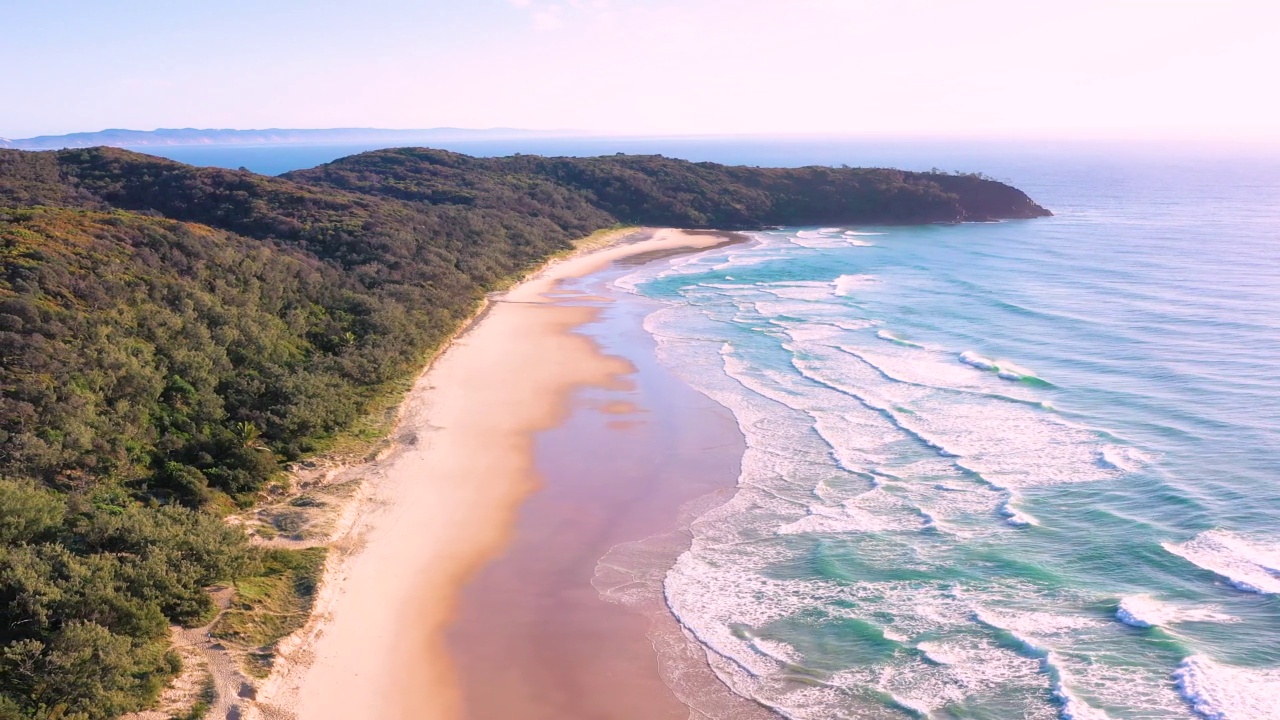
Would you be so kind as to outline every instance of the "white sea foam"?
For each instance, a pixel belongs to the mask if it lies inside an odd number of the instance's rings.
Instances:
[[[815,231],[800,231],[787,238],[792,245],[810,249],[836,249],[848,246],[847,238],[835,237]]]
[[[1280,542],[1247,537],[1226,530],[1213,530],[1202,533],[1182,544],[1162,543],[1164,549],[1222,577],[1231,585],[1243,591],[1265,594],[1280,594]]]
[[[943,360],[939,353],[903,351],[885,353],[869,348],[852,346],[842,343],[836,346],[842,351],[862,361],[891,381],[942,389],[954,389],[988,394],[991,388],[982,376],[976,376],[966,369]],[[877,337],[903,347],[925,349],[920,345],[904,341],[882,330],[877,332]],[[1030,400],[1019,396],[1019,400]]]
[[[1222,612],[1219,607],[1214,605],[1190,607],[1159,601],[1147,595],[1136,595],[1123,597],[1117,606],[1116,618],[1126,624],[1140,628],[1163,627],[1182,622],[1201,622],[1230,623],[1239,622],[1239,618]]]
[[[876,235],[880,233],[861,233],[841,232],[837,229],[831,232],[800,231],[786,238],[792,245],[810,249],[837,249],[851,247],[871,247],[872,243],[859,238],[869,235]]]
[[[833,238],[826,236],[817,235],[811,238],[799,237],[792,237],[788,240],[795,246],[811,249],[831,249],[843,247],[847,244],[839,239]]]
[[[1099,460],[1104,466],[1128,472],[1136,472],[1151,462],[1151,458],[1136,448],[1117,445],[1108,445],[1101,448]]]
[[[1123,597],[1118,606],[1115,616],[1122,622],[1133,627],[1144,628],[1166,626],[1175,621],[1179,613],[1175,606],[1161,602],[1145,595]]]
[[[1062,720],[1109,720],[1110,716],[1104,711],[1090,705],[1074,693],[1068,685],[1069,677],[1066,672],[1061,669],[1061,659],[1056,653],[1048,652],[1043,661],[1050,673],[1053,693],[1062,705]]]
[[[979,355],[972,351],[966,351],[960,354],[959,358],[961,362],[983,370],[997,370],[998,368],[994,361]]]
[[[877,331],[877,337],[884,340],[897,344],[911,347],[924,348],[923,345],[904,339],[887,330],[882,330]]]
[[[842,691],[871,687],[910,703],[924,713],[963,701],[971,693],[1022,688],[1029,701],[1034,701],[1035,689],[1044,687],[1037,659],[1023,657],[985,639],[966,634],[924,644],[919,656],[895,655],[872,669],[841,671],[826,678],[822,695],[801,701],[785,681],[785,664],[802,664],[806,658],[797,654],[762,653],[753,638],[719,629],[742,623],[767,622],[805,612],[826,611],[858,619],[887,607],[902,620],[883,633],[886,639],[905,643],[913,633],[966,632],[968,604],[937,588],[910,583],[862,583],[852,586],[821,582],[768,578],[749,568],[729,566],[727,555],[707,565],[688,564],[693,558],[683,558],[666,579],[669,602],[681,620],[697,627],[697,637],[715,649],[709,658],[724,680],[743,693],[782,711],[787,717],[826,718],[864,716],[848,705],[852,697]],[[693,551],[690,556],[710,552],[709,558],[731,550],[723,546]],[[1043,717],[1028,705],[1026,717]]]
[[[1018,380],[1030,378],[1038,378],[1037,374],[1033,371],[1029,369],[1007,361],[997,361],[1000,367],[998,374],[1001,378],[1012,380]]]
[[[892,702],[904,710],[918,717],[928,718],[934,708],[927,700],[923,699],[898,696],[890,693],[890,697]]]
[[[798,520],[779,526],[776,531],[779,535],[790,535],[810,533],[859,533],[912,530],[937,522],[927,510],[912,506],[902,499],[877,488],[873,488],[841,502],[836,506],[813,504],[808,505],[808,514]]]
[[[910,640],[909,636],[895,631],[890,628],[886,628],[881,632],[885,638],[892,641],[905,644]]]
[[[965,351],[958,356],[961,362],[981,370],[995,372],[1000,378],[1013,381],[1018,381],[1026,379],[1039,379],[1035,372],[1006,360],[996,360],[982,356],[973,351]]]
[[[846,330],[859,330],[876,326],[879,321],[869,320],[832,320],[831,324]]]
[[[1194,711],[1207,720],[1280,720],[1280,668],[1248,668],[1225,665],[1202,655],[1194,655],[1185,659],[1173,674],[1179,691]]]
[[[818,302],[830,300],[832,293],[832,283],[813,281],[799,281],[797,282],[778,282],[763,284],[757,287],[758,291],[765,292],[780,298]]]
[[[732,247],[686,255],[677,255],[658,262],[643,264],[630,273],[612,281],[611,286],[616,289],[633,294],[638,293],[638,286],[659,277],[667,277],[705,272],[710,269],[735,267],[739,264],[757,265],[783,257],[775,253],[744,252],[743,246],[736,245]],[[765,247],[769,245],[757,236],[756,242],[748,247]]]
[[[1095,621],[1087,618],[1031,612],[998,614],[987,610],[979,610],[974,614],[979,621],[994,628],[1007,632],[1033,657],[1039,658],[1043,669],[1050,680],[1052,693],[1061,705],[1061,715],[1064,720],[1109,720],[1110,716],[1105,712],[1090,705],[1076,694],[1071,687],[1073,679],[1064,657],[1039,639],[1046,635],[1055,635],[1095,625]]]
[[[965,614],[953,600],[933,593],[923,594],[909,583],[850,586],[803,580],[781,580],[760,574],[767,567],[786,560],[787,545],[761,544],[759,530],[814,514],[812,500],[801,505],[802,479],[812,478],[810,487],[831,502],[841,502],[842,487],[854,479],[832,484],[829,464],[824,472],[820,446],[810,450],[803,424],[792,425],[787,418],[793,404],[802,407],[815,396],[795,393],[802,378],[774,373],[750,365],[730,347],[721,349],[726,370],[754,394],[745,396],[715,382],[707,389],[732,407],[748,439],[741,489],[731,502],[696,522],[694,548],[679,560],[668,576],[665,586],[669,605],[689,630],[712,650],[709,659],[729,685],[794,717],[821,719],[846,716],[831,711],[850,700],[830,688],[800,696],[773,680],[781,671],[776,661],[728,629],[745,624],[754,628],[815,608],[835,607],[854,599],[870,613],[891,597],[891,607],[914,608],[900,630],[885,632],[887,639],[906,639],[914,628],[924,630],[949,617],[949,626],[965,624]],[[979,659],[929,680],[928,687],[944,688],[947,701],[958,701],[995,668],[1020,661],[993,647],[988,652],[1004,660]],[[878,680],[903,698],[915,698],[925,685],[912,673]],[[1010,671],[987,683],[1033,682],[1026,671]],[[842,397],[816,386],[808,391],[834,401]],[[868,546],[869,554],[886,551]],[[827,430],[840,426],[833,420]],[[838,504],[842,513],[850,505]]]
[[[778,526],[776,532],[780,535],[815,533],[842,533],[883,531],[887,524],[881,519],[870,513],[855,509],[846,510],[831,508],[819,505],[811,505],[809,514],[798,520]]]
[[[916,647],[929,661],[939,665],[955,665],[963,659],[955,653],[955,651],[944,644],[936,642],[920,642]]]
[[[801,661],[802,657],[794,648],[785,642],[759,637],[753,637],[750,642],[753,648],[765,656],[784,664],[795,664]]]
[[[879,283],[879,278],[873,275],[867,274],[854,274],[852,275],[842,275],[834,281],[834,293],[838,296],[850,296],[856,290],[863,289],[869,286]]]
[[[1029,514],[1019,509],[1015,506],[1016,498],[1011,496],[1004,501],[1000,506],[1000,512],[1006,519],[1006,523],[1014,527],[1027,527],[1039,525],[1038,520]]]
[[[747,252],[735,252],[728,255],[708,268],[696,267],[696,271],[700,272],[706,269],[722,272],[728,270],[753,267],[768,264],[783,257],[778,255]]]
[[[983,624],[1012,633],[1020,640],[1034,645],[1035,641],[1025,639],[1035,636],[1062,634],[1083,629],[1100,627],[1101,623],[1093,618],[1059,613],[1032,611],[996,611],[980,606],[974,612],[975,618]]]
[[[821,720],[886,716],[885,698],[922,716],[939,715],[977,695],[1019,704],[1012,716],[1031,718],[1103,718],[1086,700],[1119,708],[1159,708],[1142,717],[1173,717],[1185,706],[1167,681],[1167,667],[1156,677],[1086,659],[1075,638],[1098,644],[1135,636],[1119,624],[1068,613],[1001,612],[1000,622],[1028,643],[1021,651],[974,620],[976,609],[1013,607],[1054,608],[1063,598],[1038,596],[1045,588],[998,573],[956,581],[956,542],[938,532],[1014,538],[1008,523],[1035,521],[1015,506],[1024,487],[1120,477],[1122,472],[1099,461],[1106,438],[1044,409],[1035,384],[1011,383],[956,363],[952,354],[889,341],[858,304],[834,301],[833,283],[763,282],[721,287],[718,281],[681,290],[684,300],[646,318],[662,362],[732,411],[747,442],[737,493],[727,503],[702,515],[690,526],[691,546],[667,572],[662,586],[667,605],[726,685],[788,717]],[[872,652],[855,658],[825,642],[781,641],[833,621],[833,637],[860,627]],[[873,577],[842,578],[851,551]],[[902,572],[917,579],[896,581],[874,579]],[[857,533],[856,543],[823,536]],[[841,242],[840,238],[811,237],[803,242]],[[791,242],[780,234],[761,242]]]
[[[806,357],[795,361],[796,368],[809,378],[847,394],[892,419],[895,425],[934,450],[954,459],[960,468],[977,474],[994,487],[1009,489],[1042,485],[1099,480],[1117,476],[1116,470],[1099,466],[1096,460],[1102,437],[1095,431],[1071,424],[1037,406],[1022,402],[1002,402],[985,393],[955,392],[949,387],[884,381],[899,377],[886,374],[886,366],[870,364],[865,350],[858,353],[862,362],[848,362],[840,349],[805,344]],[[911,366],[903,364],[893,368],[896,374]]]
[[[850,689],[873,688],[890,697],[901,707],[908,707],[923,717],[932,717],[949,706],[962,705],[971,696],[1015,688],[1035,698],[1047,687],[1036,660],[1026,658],[1008,649],[969,635],[965,635],[946,641],[944,651],[942,642],[924,643],[954,662],[945,664],[932,661],[922,653],[914,655],[901,654],[893,663],[860,670],[841,671],[830,678],[833,685]],[[1019,717],[1048,720],[1060,715],[1035,700],[1022,708]],[[869,717],[883,717],[877,713],[865,713]],[[852,717],[864,717],[861,712]]]

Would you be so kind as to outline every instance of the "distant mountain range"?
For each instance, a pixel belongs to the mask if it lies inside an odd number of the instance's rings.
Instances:
[[[202,129],[184,128],[147,131],[118,129],[21,139],[0,139],[0,148],[32,150],[49,150],[103,146],[134,148],[162,146],[237,145],[334,145],[382,143],[413,144],[474,139],[496,139],[579,136],[590,134],[580,131],[537,131],[506,128],[479,129],[443,128],[408,130],[396,130],[369,128],[236,130],[232,129]]]

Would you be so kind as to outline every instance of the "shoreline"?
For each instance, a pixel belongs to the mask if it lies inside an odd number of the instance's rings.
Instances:
[[[645,318],[668,305],[612,286],[645,261],[667,266],[655,253],[641,253],[562,286],[556,297],[600,310],[597,318],[575,331],[590,338],[605,355],[626,358],[633,366],[625,389],[582,388],[572,394],[570,415],[553,428],[537,433],[535,455],[540,488],[521,505],[511,542],[465,584],[458,613],[445,634],[460,677],[467,720],[558,720],[563,717],[608,720],[688,720],[688,691],[696,681],[699,703],[714,696],[714,687],[727,694],[696,647],[684,647],[673,657],[676,642],[687,643],[664,604],[659,580],[687,547],[690,508],[721,504],[736,491],[744,442],[735,417],[722,406],[695,389],[658,359],[657,339],[644,328]],[[722,717],[751,717],[729,712]]]
[[[441,720],[460,716],[460,691],[442,634],[454,615],[462,585],[509,542],[518,508],[537,487],[533,435],[566,419],[572,394],[582,387],[623,388],[631,363],[602,354],[593,341],[574,331],[597,316],[599,309],[565,304],[555,291],[562,280],[585,276],[626,258],[655,252],[696,251],[726,242],[724,235],[638,230],[615,234],[604,248],[585,248],[553,261],[504,293],[493,295],[415,382],[403,404],[390,446],[379,459],[362,468],[368,487],[348,530],[338,537],[308,626],[281,643],[276,667],[246,708],[248,717],[308,719],[347,716]]]

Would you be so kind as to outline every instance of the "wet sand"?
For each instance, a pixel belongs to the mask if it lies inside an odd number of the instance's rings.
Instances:
[[[501,556],[483,568],[465,589],[448,639],[462,685],[464,717],[472,720],[546,720],[566,718],[684,720],[691,713],[663,684],[653,643],[654,617],[603,599],[592,583],[598,561],[615,546],[674,530],[684,504],[715,493],[725,499],[736,482],[744,445],[732,414],[677,379],[656,361],[653,339],[642,329],[642,318],[659,306],[642,298],[608,290],[607,281],[634,268],[619,267],[566,284],[581,295],[561,294],[562,302],[599,309],[599,317],[576,330],[611,356],[624,358],[633,368],[614,389],[584,388],[575,393],[572,414],[558,426],[538,434],[535,466],[542,485],[522,506],[511,541]],[[678,538],[663,549],[670,559],[682,549]],[[662,602],[656,588],[647,588],[654,606]]]
[[[608,399],[636,405],[600,406],[611,423],[641,423],[652,410],[639,402],[636,368],[628,360],[601,352],[599,344],[575,330],[601,316],[603,303],[557,292],[560,281],[592,274],[629,255],[717,245],[723,237],[661,230],[640,242],[626,242],[559,262],[493,301],[488,311],[433,364],[405,399],[392,453],[369,469],[368,498],[328,567],[311,623],[288,643],[271,678],[260,689],[255,709],[264,717],[442,720],[463,717],[478,686],[496,697],[545,683],[533,667],[551,669],[552,663],[632,677],[632,667],[644,663],[643,622],[598,599],[599,615],[585,614],[580,634],[564,625],[564,653],[540,656],[531,650],[532,628],[549,618],[548,604],[558,591],[585,609],[595,592],[590,586],[592,554],[613,542],[635,538],[664,512],[643,510],[648,474],[618,475],[610,493],[596,493],[599,475],[535,463],[536,438],[570,419],[590,388],[619,395]],[[487,656],[494,665],[476,671],[470,654],[459,653],[456,667],[445,647],[445,629],[458,617],[460,589],[482,568],[486,568],[468,589],[462,607],[480,604],[517,624],[503,626],[522,640]],[[549,478],[575,477],[583,501],[580,512],[522,510],[522,503]],[[529,547],[544,570],[513,584],[486,564],[509,549]],[[599,441],[538,455],[573,464],[620,457],[627,444],[619,434],[614,453]],[[591,674],[562,673],[564,680],[548,697],[577,693],[603,700],[615,691],[597,688]],[[640,703],[651,697],[662,713],[680,712],[678,705],[651,682],[612,698]],[[487,679],[489,668],[524,666],[524,672],[502,674],[503,685]],[[550,715],[507,714],[503,717],[623,717],[569,712]],[[479,591],[491,576],[498,578],[497,597]],[[476,648],[494,648],[492,641],[473,633]],[[573,492],[545,494],[572,503]],[[662,482],[679,482],[681,474],[661,474]],[[598,662],[582,664],[592,645]],[[596,496],[612,498],[598,507],[587,501]],[[541,514],[553,523],[526,525]],[[665,717],[661,713],[625,717]]]

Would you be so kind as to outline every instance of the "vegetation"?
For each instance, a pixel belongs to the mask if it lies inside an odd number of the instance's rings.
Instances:
[[[231,607],[220,617],[211,632],[213,636],[230,642],[247,651],[251,660],[251,670],[265,676],[269,671],[275,643],[303,626],[309,617],[327,554],[326,548],[315,547],[300,550],[274,549],[263,551],[259,570],[251,577],[240,578],[235,583],[236,595]]]
[[[657,156],[612,156],[592,158],[547,158],[522,154],[504,158],[475,158],[433,149],[403,148],[364,153],[284,176],[292,180],[435,206],[459,205],[479,209],[513,209],[540,214],[562,224],[568,217],[595,220],[600,212],[625,224],[724,229],[755,229],[771,225],[884,224],[970,221],[1038,217],[1050,214],[1016,189],[981,176],[843,167],[767,168],[733,167],[710,163],[694,163]]]
[[[107,718],[137,708],[152,700],[179,665],[169,649],[169,621],[196,624],[210,619],[213,607],[203,588],[220,578],[240,574],[253,563],[240,533],[212,515],[177,506],[148,507],[106,487],[87,493],[56,493],[25,480],[0,479],[0,514],[3,538],[0,555],[0,718]]]
[[[256,551],[219,515],[252,504],[282,464],[325,448],[398,389],[488,293],[585,235],[620,223],[733,228],[780,224],[925,222],[1036,216],[1046,213],[1014,188],[978,177],[857,169],[760,169],[689,163],[657,157],[479,159],[427,149],[378,150],[279,178],[181,164],[114,148],[43,153],[0,150],[0,719],[98,720],[145,706],[178,668],[168,648],[168,624],[198,625],[212,618],[206,586],[232,581],[240,594],[214,631],[249,648],[267,648],[305,620],[324,551]]]
[[[217,691],[216,682],[211,674],[204,679],[194,703],[182,716],[170,720],[201,720],[217,700]]]

